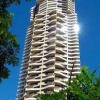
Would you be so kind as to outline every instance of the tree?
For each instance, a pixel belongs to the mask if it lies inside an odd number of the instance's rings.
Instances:
[[[84,66],[81,68],[81,74],[77,75],[75,79],[71,80],[73,81],[67,89],[67,92],[68,94],[71,98],[71,100],[100,100],[100,77],[99,77],[95,74],[97,70],[97,69],[93,71],[93,72],[88,69],[88,67]]]
[[[0,81],[1,83],[2,79],[5,79],[9,77],[10,73],[10,71],[7,66],[10,65],[14,66],[18,65],[19,57],[18,59],[17,55],[19,52],[19,46],[17,38],[17,36],[12,34],[11,32],[10,34],[9,27],[12,27],[12,20],[13,14],[9,12],[8,12],[7,8],[11,6],[13,4],[19,5],[21,2],[20,0],[0,0]],[[31,0],[27,0],[25,1],[29,1]]]
[[[54,91],[50,93],[43,94],[39,94],[39,100],[66,100],[66,94],[65,90],[61,90],[60,92],[54,92]]]
[[[59,91],[59,93],[54,92],[52,97],[52,93],[50,94],[43,94],[39,95],[40,100],[58,100],[56,99],[61,100],[67,100],[65,99],[66,97],[66,93],[69,100],[100,100],[100,76],[99,78],[96,74],[97,69],[93,71],[93,72],[88,69],[88,67],[84,66],[81,68],[81,73],[77,75],[76,74],[76,78],[71,80],[73,81],[70,83],[70,86],[69,84],[69,82],[66,82],[67,85],[69,85],[67,88],[67,89]],[[59,96],[56,95],[58,94]],[[49,98],[51,99],[48,99]]]

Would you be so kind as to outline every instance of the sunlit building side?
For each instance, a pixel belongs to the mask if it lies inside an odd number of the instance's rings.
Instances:
[[[31,16],[30,20],[31,24],[27,32],[24,50],[23,57],[22,65],[20,73],[19,83],[17,93],[17,100],[35,100],[37,99],[37,95],[43,93],[49,93],[53,90],[57,92],[62,89],[66,88],[66,84],[63,82],[68,80],[70,76],[70,72],[68,70],[72,70],[73,62],[74,66],[72,74],[72,78],[75,78],[75,74],[80,73],[80,61],[79,42],[79,38],[78,33],[79,29],[77,19],[77,15],[75,12],[75,1],[73,0],[37,0],[36,2],[36,6],[32,7],[31,10]],[[68,69],[66,71],[65,67]]]

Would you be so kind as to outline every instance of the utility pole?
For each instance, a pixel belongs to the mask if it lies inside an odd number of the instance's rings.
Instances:
[[[70,71],[70,76],[68,84],[69,87],[70,85],[72,80],[72,76],[71,78],[72,74],[75,64],[76,59],[73,63],[72,68],[72,70],[69,70],[66,66],[65,68],[69,73]],[[70,95],[67,94],[67,96],[66,100],[70,100]]]

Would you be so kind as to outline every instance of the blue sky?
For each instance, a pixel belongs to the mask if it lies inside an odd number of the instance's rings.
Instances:
[[[81,61],[81,65],[84,65],[89,66],[90,69],[93,70],[99,65],[100,65],[100,0],[76,0],[76,11],[78,14],[78,21],[80,25],[81,30],[80,31],[79,35],[80,41],[80,51]],[[30,18],[30,9],[33,5],[34,7],[35,2],[34,0],[30,3],[27,3],[23,0],[22,4],[19,6],[17,6],[13,5],[13,6],[9,8],[9,12],[10,11],[14,13],[13,22],[13,27],[10,29],[12,33],[16,34],[18,37],[19,43],[21,46],[20,55],[19,53],[20,62],[18,67],[14,67],[10,66],[9,67],[11,71],[11,75],[10,75],[9,79],[3,81],[0,85],[0,99],[5,100],[15,100],[16,93],[18,81],[19,73],[21,65],[22,56],[24,45],[27,28],[30,24],[29,20]],[[100,72],[100,68],[97,73],[98,75]]]

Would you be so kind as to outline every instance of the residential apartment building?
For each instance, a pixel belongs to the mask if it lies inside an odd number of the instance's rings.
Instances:
[[[77,73],[79,73],[80,67],[80,61],[79,42],[79,38],[77,28],[77,23],[78,25],[77,19],[77,15],[75,12],[75,1],[73,0],[37,0],[36,2],[36,6],[32,7],[31,10],[31,16],[30,20],[31,24],[29,28],[28,26],[28,31],[26,37],[24,50],[23,57],[22,65],[20,73],[19,83],[17,93],[17,100],[19,100],[18,97],[22,100],[35,100],[37,99],[37,95],[43,93],[49,93],[53,90],[57,92],[62,89],[66,88],[66,84],[63,82],[68,80],[70,76],[70,69],[71,71],[74,62],[74,66],[72,74],[72,78],[74,78]],[[65,69],[67,68],[68,70]]]

